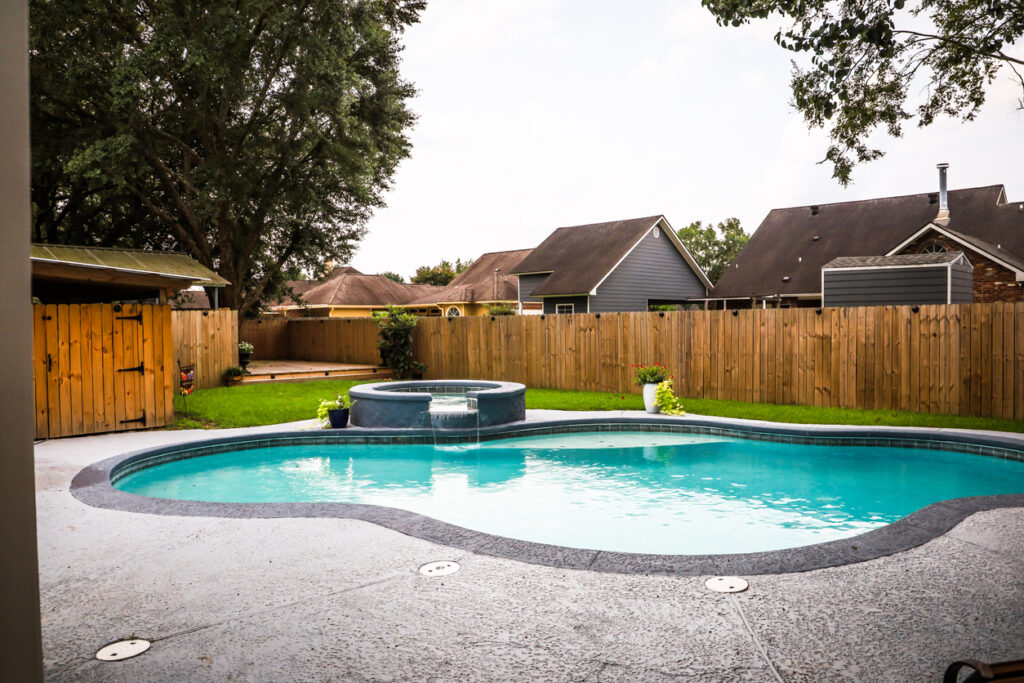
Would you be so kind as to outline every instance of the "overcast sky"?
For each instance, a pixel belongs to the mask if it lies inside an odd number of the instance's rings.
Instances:
[[[971,124],[945,120],[924,129],[909,126],[903,139],[879,141],[888,156],[855,170],[853,186],[843,189],[831,177],[831,167],[819,163],[828,140],[821,131],[810,132],[789,104],[790,54],[773,44],[774,24],[723,29],[696,0],[489,0],[431,0],[419,23],[406,33],[403,73],[420,91],[411,105],[420,118],[411,133],[412,155],[400,166],[385,209],[376,213],[352,263],[365,273],[394,270],[408,277],[420,265],[488,252],[537,246],[555,227],[661,214],[677,229],[695,220],[718,221],[735,215],[751,233],[770,209],[937,190],[936,162],[948,162],[951,189],[1004,183],[1011,201],[1024,199],[1024,114],[1015,108],[1019,91],[1006,76],[991,88],[984,113]]]

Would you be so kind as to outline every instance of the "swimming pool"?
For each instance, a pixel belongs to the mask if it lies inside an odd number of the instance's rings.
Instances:
[[[390,443],[252,443],[190,457],[139,458],[110,470],[109,479],[120,492],[155,498],[219,504],[341,504],[402,510],[493,537],[608,553],[645,553],[655,555],[717,555],[764,552],[838,541],[879,529],[943,500],[1024,493],[1024,461],[943,450],[923,442],[916,448],[887,448],[838,439],[833,443],[789,443],[707,433],[629,431],[629,424],[616,431],[516,436],[476,444]]]

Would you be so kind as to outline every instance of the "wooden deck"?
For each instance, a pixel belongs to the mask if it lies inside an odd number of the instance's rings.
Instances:
[[[247,365],[248,374],[243,377],[242,383],[279,382],[305,381],[326,378],[341,379],[375,379],[386,380],[392,377],[391,370],[372,365],[313,361],[283,360],[253,360]]]

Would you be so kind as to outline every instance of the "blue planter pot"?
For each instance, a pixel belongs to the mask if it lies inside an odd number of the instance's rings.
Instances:
[[[349,416],[349,408],[344,408],[342,409],[334,409],[328,411],[330,424],[332,428],[343,428],[347,427]]]

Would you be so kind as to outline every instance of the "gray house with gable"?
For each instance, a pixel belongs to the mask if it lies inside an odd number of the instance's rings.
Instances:
[[[546,314],[633,311],[647,311],[651,305],[678,304],[708,297],[713,285],[664,217],[659,216],[559,228],[520,262],[513,272],[519,279],[519,303],[524,313],[533,306]]]

